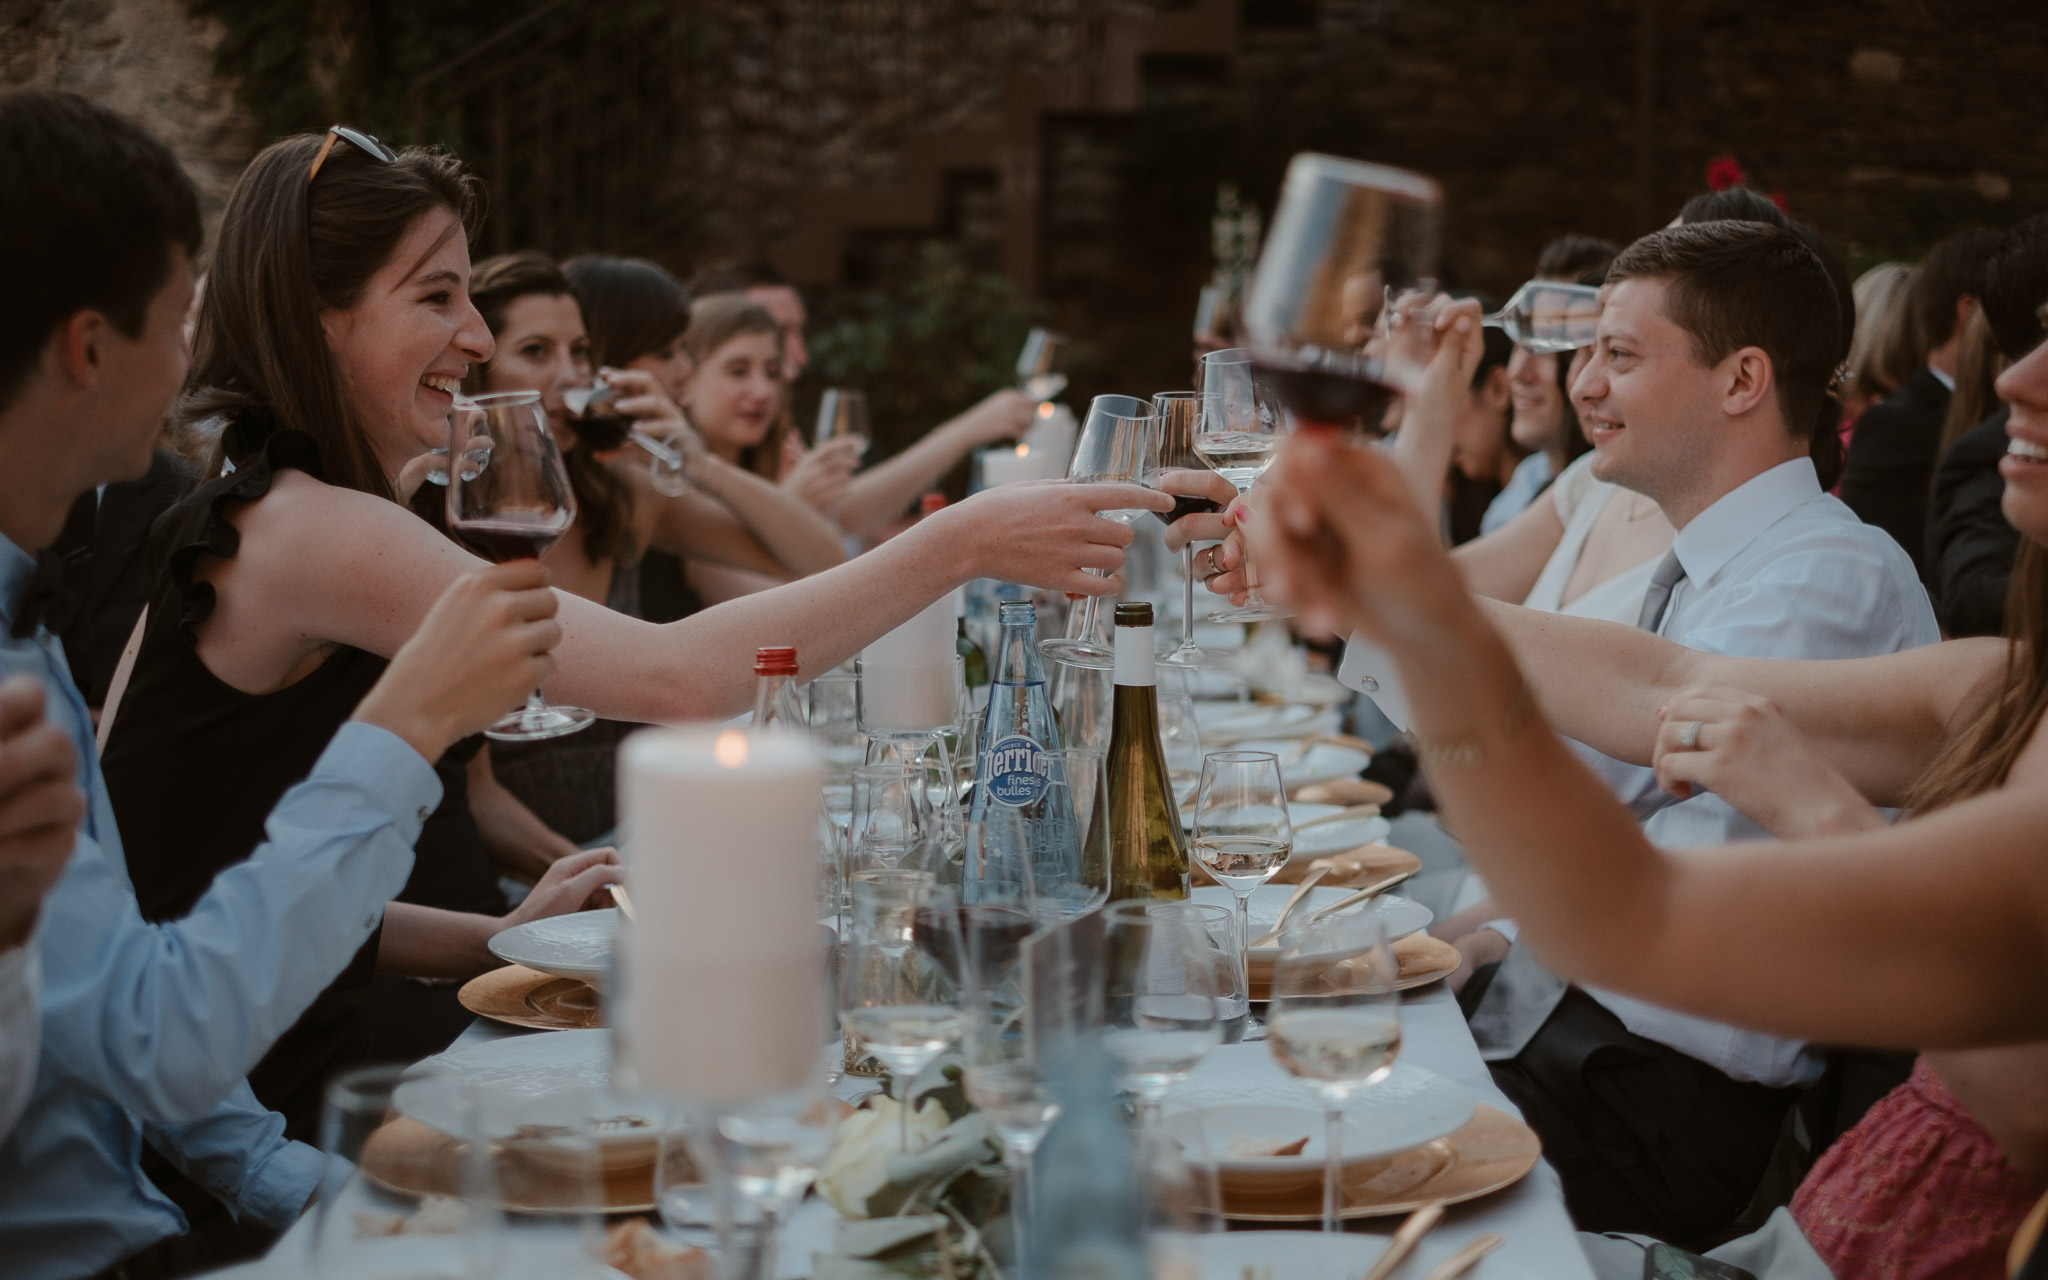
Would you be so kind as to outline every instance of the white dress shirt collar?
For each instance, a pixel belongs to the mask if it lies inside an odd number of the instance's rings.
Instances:
[[[1951,393],[1955,390],[1956,382],[1955,376],[1931,365],[1927,365],[1927,371]]]
[[[1754,540],[1788,514],[1824,495],[1811,460],[1800,456],[1760,473],[1715,501],[1678,532],[1672,546],[1689,582],[1696,588],[1707,584]]]

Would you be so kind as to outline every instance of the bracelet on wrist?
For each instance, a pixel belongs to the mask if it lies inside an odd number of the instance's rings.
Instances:
[[[1472,767],[1487,759],[1482,735],[1476,734],[1456,738],[1438,739],[1422,735],[1419,730],[1411,729],[1410,734],[1419,763],[1454,767]],[[1495,730],[1501,738],[1512,738],[1536,718],[1537,708],[1533,692],[1525,679],[1517,671],[1515,697],[1496,723]]]

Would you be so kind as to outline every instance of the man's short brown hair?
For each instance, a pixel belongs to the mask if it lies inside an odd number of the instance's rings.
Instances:
[[[1763,223],[1722,220],[1670,227],[1643,237],[1622,251],[1609,269],[1608,284],[1632,278],[1664,280],[1670,285],[1666,309],[1671,320],[1687,333],[1695,360],[1710,368],[1743,347],[1758,347],[1771,360],[1779,406],[1790,434],[1807,439],[1822,420],[1822,407],[1842,349],[1843,320],[1835,289],[1819,256],[1792,231]]]

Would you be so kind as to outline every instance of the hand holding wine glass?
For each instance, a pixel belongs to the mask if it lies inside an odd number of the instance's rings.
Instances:
[[[1198,391],[1176,391],[1156,393],[1152,402],[1158,417],[1157,446],[1146,455],[1151,467],[1143,479],[1147,485],[1175,495],[1174,509],[1164,519],[1170,527],[1191,516],[1221,514],[1224,500],[1187,482],[1207,461],[1197,446],[1210,393]],[[1190,538],[1183,549],[1182,637],[1177,647],[1161,661],[1178,667],[1193,668],[1215,665],[1219,657],[1204,650],[1194,640],[1196,553]]]
[[[466,464],[451,468],[444,512],[449,530],[470,548],[493,562],[540,558],[573,524],[576,512],[575,496],[537,391],[520,391],[485,395],[458,407],[451,416],[450,454]],[[549,706],[536,687],[523,708],[484,729],[487,737],[516,742],[554,737],[588,728],[596,716],[585,708]]]
[[[1289,1073],[1316,1087],[1325,1107],[1325,1176],[1323,1222],[1325,1232],[1341,1230],[1341,1135],[1345,1104],[1354,1092],[1387,1078],[1398,1054],[1401,1037],[1396,967],[1388,949],[1381,917],[1369,906],[1340,913],[1283,936],[1276,962],[1267,1019],[1268,1043],[1277,1062]]]
[[[1140,484],[1158,468],[1149,458],[1158,445],[1157,414],[1149,402],[1128,396],[1104,395],[1092,400],[1068,474],[1069,482],[1085,484]],[[1096,600],[1092,596],[1085,602],[1082,622],[1075,637],[1046,640],[1040,647],[1046,657],[1089,669],[1108,670],[1115,664],[1113,650],[1087,637],[1094,635],[1098,613]],[[1150,508],[1137,506],[1101,510],[1103,517],[1127,525]]]

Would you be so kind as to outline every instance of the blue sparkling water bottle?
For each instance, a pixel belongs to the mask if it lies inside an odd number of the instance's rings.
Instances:
[[[999,611],[1001,631],[985,720],[979,743],[969,822],[981,824],[982,847],[970,849],[962,889],[963,902],[983,901],[984,880],[1000,875],[1007,883],[1019,862],[1030,866],[1038,896],[1057,902],[1073,895],[1080,880],[1079,842],[1073,801],[1059,765],[1060,738],[1037,646],[1034,606],[1026,600],[1004,600]]]

